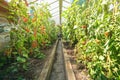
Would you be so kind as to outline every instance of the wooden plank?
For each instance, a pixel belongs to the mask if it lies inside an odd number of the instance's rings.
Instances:
[[[6,1],[2,0],[0,0],[0,17],[7,17],[9,14],[8,3]]]
[[[56,49],[58,44],[58,40],[57,40],[55,45],[54,46],[51,54],[48,59],[50,60],[47,60],[42,70],[42,72],[41,72],[39,77],[37,77],[39,78],[35,80],[49,80],[49,77],[52,69],[53,63],[55,57]]]
[[[66,49],[65,49],[63,44],[62,43],[63,48],[63,52],[65,61],[65,67],[67,80],[76,80],[75,75],[72,68],[72,65],[71,65],[69,57],[68,57]]]
[[[1,7],[6,10],[8,10],[8,4],[6,5],[2,3],[0,3],[0,7]]]

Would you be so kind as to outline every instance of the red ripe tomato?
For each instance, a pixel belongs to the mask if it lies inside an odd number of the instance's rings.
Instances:
[[[86,40],[82,42],[82,45],[85,45],[86,44]]]
[[[105,32],[104,34],[106,38],[107,37],[109,36],[109,32]]]
[[[31,46],[33,47],[31,48],[36,48],[38,44],[36,40],[34,41],[33,41]]]
[[[23,18],[23,22],[27,22],[28,20],[28,18]]]
[[[34,37],[38,36],[37,35],[37,29],[35,27],[34,32]]]
[[[83,30],[84,29],[88,27],[85,25],[82,26]]]
[[[46,34],[46,33],[45,29],[46,30],[45,26],[41,26],[40,28],[41,32],[41,34]]]

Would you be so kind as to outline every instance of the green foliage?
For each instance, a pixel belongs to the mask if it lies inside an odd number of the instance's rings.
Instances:
[[[1,58],[0,59],[1,63],[0,64],[0,68],[4,66],[5,66],[6,63],[9,62],[8,66],[11,66],[8,68],[8,72],[6,69],[6,73],[13,72],[14,74],[22,70],[27,70],[29,65],[28,61],[30,58],[34,58],[41,59],[45,58],[45,57],[44,53],[41,53],[40,49],[46,49],[46,48],[51,46],[57,38],[57,32],[58,30],[56,26],[54,21],[49,20],[50,17],[51,19],[51,15],[48,9],[48,4],[42,4],[44,3],[38,4],[37,3],[37,7],[31,6],[30,9],[31,10],[33,11],[33,14],[28,13],[28,8],[24,2],[24,0],[18,1],[20,0],[12,0],[9,5],[10,16],[7,17],[10,18],[12,20],[13,26],[12,30],[10,32],[10,39],[9,46],[7,46],[3,53],[0,54],[0,57],[3,57]],[[1,56],[1,55],[5,55],[3,56]],[[21,77],[20,78],[21,80]]]
[[[91,0],[81,6],[77,5],[74,2],[72,5],[67,11],[63,14],[66,19],[66,23],[65,23],[63,28],[63,32],[66,38],[64,39],[69,39],[73,43],[75,42],[75,38],[78,42],[76,45],[76,48],[78,52],[77,54],[76,52],[77,60],[78,62],[82,61],[87,67],[91,76],[94,80],[109,80],[107,79],[114,80],[119,80],[120,72],[120,65],[119,67],[120,62],[119,57],[120,59],[119,53],[120,55],[120,34],[120,23],[119,25],[120,17],[120,7],[119,9],[120,4],[119,1],[115,0]],[[109,6],[113,5],[112,6],[112,7]]]

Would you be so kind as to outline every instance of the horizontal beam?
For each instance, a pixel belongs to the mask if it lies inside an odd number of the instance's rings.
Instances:
[[[58,6],[50,10],[51,11],[60,7]]]
[[[59,13],[51,16],[54,17],[58,15],[59,15]]]
[[[53,2],[47,5],[51,5],[59,1],[57,0]]]
[[[71,4],[71,3],[65,0],[62,1],[67,3],[70,4]]]
[[[60,11],[56,11],[56,12],[50,14],[54,14]]]

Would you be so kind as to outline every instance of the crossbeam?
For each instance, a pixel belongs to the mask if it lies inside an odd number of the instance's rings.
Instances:
[[[56,9],[60,7],[58,6],[50,10],[51,11]]]
[[[71,4],[71,3],[65,0],[62,0],[65,2],[69,4]]]
[[[51,5],[59,1],[57,0],[53,2],[47,5]]]
[[[51,16],[54,17],[58,15],[59,15],[59,13]]]
[[[50,14],[54,14],[60,11],[56,11]]]

